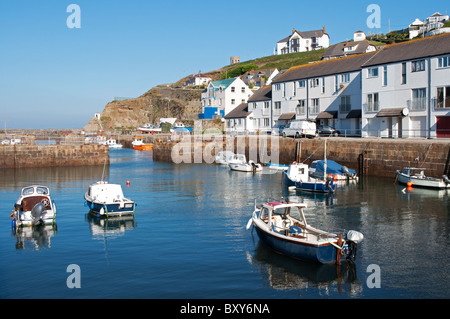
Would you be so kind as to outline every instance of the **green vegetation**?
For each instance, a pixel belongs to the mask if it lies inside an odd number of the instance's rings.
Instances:
[[[224,79],[239,76],[251,70],[276,68],[281,71],[281,70],[288,69],[294,66],[306,64],[313,62],[320,61],[325,53],[326,49],[312,51],[269,56],[247,61],[242,62],[237,66],[231,65],[223,68],[221,78]]]

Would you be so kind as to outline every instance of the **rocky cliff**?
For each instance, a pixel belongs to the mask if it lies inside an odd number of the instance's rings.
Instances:
[[[102,112],[100,121],[93,117],[83,129],[88,132],[95,131],[102,129],[106,131],[119,128],[126,129],[133,129],[146,123],[154,123],[162,117],[175,117],[179,120],[193,120],[197,119],[202,110],[200,102],[202,89],[186,89],[166,87],[155,87],[150,90],[138,98],[119,101],[113,101],[107,104]]]

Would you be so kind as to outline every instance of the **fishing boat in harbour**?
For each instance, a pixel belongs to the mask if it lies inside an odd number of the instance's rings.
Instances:
[[[283,171],[283,185],[289,189],[293,189],[305,191],[324,193],[334,193],[336,189],[336,185],[333,179],[323,178],[325,179],[319,179],[310,177],[309,174],[308,165],[301,163],[297,163],[295,162],[290,165],[286,171]]]
[[[355,262],[357,246],[362,241],[364,236],[359,232],[351,230],[347,232],[337,233],[333,233],[314,228],[307,223],[304,212],[305,204],[286,201],[275,202],[267,202],[258,207],[255,205],[252,216],[247,224],[247,230],[254,226],[259,237],[262,242],[277,252],[297,259],[325,264],[338,264],[343,261]]]
[[[115,139],[109,138],[111,139],[109,139],[105,142],[105,146],[106,145],[111,149],[119,149],[123,148],[123,145],[118,143],[117,142]]]
[[[261,164],[257,163],[254,162],[250,160],[250,161],[242,163],[229,163],[229,166],[231,170],[246,172],[257,172],[262,171],[263,168],[262,168]]]
[[[331,178],[335,181],[352,180],[357,180],[358,178],[355,170],[347,168],[347,167],[336,162],[328,159],[325,163],[325,160],[314,160],[309,167],[309,176],[316,178],[323,178],[324,174],[327,178]],[[324,169],[326,164],[326,170]]]
[[[215,160],[217,164],[225,165],[229,165],[228,164],[229,159],[232,159],[235,154],[231,151],[221,151],[215,156]]]
[[[132,146],[133,144],[133,149],[138,150],[146,151],[148,150],[152,150],[153,148],[153,144],[150,144],[144,143],[144,137],[133,137]]]
[[[132,215],[135,211],[136,203],[132,200],[125,197],[120,184],[109,184],[108,182],[100,181],[90,185],[88,190],[84,196],[87,205],[95,215],[109,217],[113,216]]]
[[[15,204],[11,215],[13,228],[17,228],[23,226],[34,226],[55,224],[56,214],[56,206],[50,195],[50,191],[48,187],[39,185],[34,185],[22,188],[20,196]]]
[[[423,168],[406,167],[401,170],[397,170],[396,173],[398,181],[399,182],[408,186],[415,187],[422,187],[436,189],[450,189],[450,182],[449,178],[445,175],[442,176],[442,178],[430,177],[425,176]]]

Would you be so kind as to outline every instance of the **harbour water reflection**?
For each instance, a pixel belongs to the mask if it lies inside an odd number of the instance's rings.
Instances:
[[[111,165],[103,173],[103,166],[87,167],[4,170],[0,182],[0,207],[4,217],[0,221],[0,298],[223,298],[227,299],[244,298],[286,299],[309,298],[449,298],[448,280],[449,197],[448,193],[416,189],[410,190],[393,182],[395,178],[366,178],[354,184],[340,186],[334,196],[284,191],[281,186],[281,174],[258,174],[235,172],[219,165],[153,163],[151,153],[124,149],[111,152]],[[354,229],[363,233],[366,238],[358,247],[356,267],[309,264],[276,254],[261,244],[255,232],[244,229],[253,210],[254,202],[283,198],[305,202],[308,206],[305,213],[310,224],[330,231]],[[25,229],[13,234],[9,214],[23,187],[32,184],[48,185],[58,208],[57,229]],[[134,217],[106,220],[93,217],[85,206],[83,196],[90,184],[101,179],[103,174],[112,183],[121,183],[125,195],[138,203]],[[78,264],[82,272],[81,289],[69,289],[66,284],[69,264]],[[371,273],[367,271],[369,265],[378,265],[381,270],[381,288],[368,288],[367,281]]]

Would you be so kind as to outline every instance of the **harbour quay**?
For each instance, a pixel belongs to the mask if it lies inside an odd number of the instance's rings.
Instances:
[[[100,165],[109,164],[109,148],[105,145],[20,145],[0,145],[0,168],[15,168],[38,167],[60,167],[81,166]]]
[[[437,176],[448,175],[450,168],[450,141],[446,139],[397,139],[336,137],[307,139],[282,138],[277,136],[271,137],[262,135],[258,136],[222,136],[210,137],[188,136],[161,143],[154,143],[153,150],[153,161],[159,161],[177,163],[214,163],[214,156],[221,151],[231,151],[237,154],[245,154],[247,159],[263,164],[268,163],[290,164],[295,161],[305,163],[309,165],[312,161],[324,159],[325,149],[327,159],[335,161],[357,171],[360,176],[375,176],[394,177],[396,171],[406,167],[419,167],[424,169],[428,176]]]

